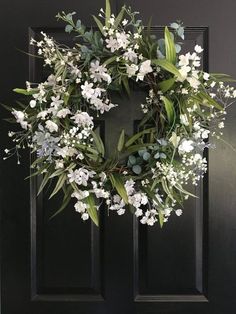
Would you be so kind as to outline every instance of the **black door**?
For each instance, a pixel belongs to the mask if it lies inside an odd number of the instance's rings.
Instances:
[[[208,157],[209,167],[208,179],[204,180],[197,192],[200,199],[187,201],[183,218],[172,219],[161,231],[158,226],[147,228],[139,224],[128,214],[121,217],[103,214],[100,229],[89,223],[83,223],[71,205],[53,220],[47,220],[52,210],[57,205],[57,201],[48,202],[46,196],[36,197],[37,180],[24,180],[29,174],[29,158],[26,152],[22,157],[22,165],[17,165],[14,159],[3,162],[1,157],[1,314],[8,314],[139,314],[163,313],[178,314],[234,314],[236,310],[236,227],[235,195],[236,177],[235,152],[223,144],[218,143],[217,149],[211,151]],[[103,0],[76,1],[72,0],[54,1],[1,0],[0,6],[1,72],[0,78],[1,102],[9,104],[13,103],[15,96],[11,91],[13,87],[23,86],[26,80],[41,80],[44,75],[36,59],[20,53],[16,48],[28,51],[28,35],[35,36],[42,29],[60,40],[65,41],[64,28],[59,28],[54,17],[58,11],[76,11],[87,26],[92,24],[91,14],[96,14],[104,4]],[[127,0],[126,4],[131,4],[135,11],[140,11],[144,21],[148,21],[149,16],[153,17],[153,25],[165,25],[180,18],[187,27],[185,49],[192,49],[196,43],[204,47],[204,68],[214,72],[224,72],[236,77],[236,17],[236,2],[232,0],[214,1],[200,0],[196,1],[182,0],[177,1]],[[130,99],[124,98],[118,100],[124,110],[112,111],[104,121],[98,121],[107,146],[110,146],[122,127],[132,130],[139,115],[134,109],[134,103],[141,100],[143,96],[139,91],[134,90]],[[225,130],[225,139],[236,147],[236,109],[231,108]],[[7,135],[8,124],[0,121],[1,151],[10,145]],[[123,4],[120,0],[113,0],[113,12],[117,13]],[[158,34],[162,31],[161,27],[154,27],[152,31]],[[6,117],[7,113],[1,108],[1,117]]]

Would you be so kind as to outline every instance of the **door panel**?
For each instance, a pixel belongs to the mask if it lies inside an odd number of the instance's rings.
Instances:
[[[37,197],[37,188],[41,179],[24,180],[29,174],[29,157],[26,151],[22,156],[22,165],[18,166],[13,159],[1,163],[1,245],[2,249],[1,266],[1,314],[8,314],[66,314],[121,314],[163,314],[234,314],[236,309],[236,277],[234,269],[236,263],[235,230],[235,198],[236,172],[235,153],[222,143],[218,143],[217,149],[209,152],[208,160],[209,170],[208,175],[195,192],[200,198],[187,200],[182,218],[172,217],[162,230],[157,226],[152,228],[141,225],[128,211],[124,216],[118,217],[113,213],[108,213],[105,207],[101,210],[101,225],[99,229],[89,222],[82,222],[71,203],[63,213],[50,220],[50,216],[58,209],[60,197],[47,201],[48,191]],[[28,51],[28,27],[30,37],[37,37],[42,29],[62,42],[71,43],[62,27],[58,28],[54,16],[59,11],[77,11],[81,19],[88,26],[93,24],[90,14],[96,14],[100,8],[104,6],[104,1],[71,1],[49,2],[44,0],[31,2],[24,0],[20,2],[2,0],[0,7],[1,39],[5,44],[4,49],[0,51],[4,76],[0,79],[3,92],[1,102],[12,103],[16,97],[10,92],[14,86],[23,86],[26,79],[38,82],[47,76],[38,59],[26,56],[15,50],[14,47]],[[186,41],[182,51],[192,50],[196,43],[204,47],[203,68],[212,72],[224,72],[236,77],[236,45],[234,41],[236,25],[235,14],[236,4],[233,0],[216,1],[214,8],[212,2],[200,0],[195,2],[184,0],[177,1],[126,0],[135,11],[140,11],[145,23],[152,14],[153,25],[164,25],[181,18],[186,26]],[[130,98],[113,94],[113,100],[120,106],[95,121],[105,142],[108,153],[112,152],[120,130],[124,127],[129,134],[133,133],[140,117],[139,105],[145,97],[145,92],[134,87]],[[236,110],[232,107],[226,124],[225,139],[236,147]],[[0,127],[2,148],[9,147],[7,132],[9,125],[1,123]],[[114,14],[124,5],[120,0],[113,0]],[[161,38],[163,27],[152,27],[152,32]],[[1,109],[1,116],[6,117],[7,113]],[[9,15],[14,22],[9,24]],[[27,71],[29,62],[29,78]]]

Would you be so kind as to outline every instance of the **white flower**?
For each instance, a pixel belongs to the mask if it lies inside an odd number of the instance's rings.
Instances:
[[[143,80],[145,75],[149,73],[153,72],[153,70],[151,66],[151,60],[147,60],[143,62],[142,61],[139,72],[137,76],[137,80]]]
[[[175,211],[175,212],[177,216],[181,216],[183,212],[182,209],[178,209],[176,210]]]
[[[84,203],[80,201],[76,202],[74,206],[76,211],[80,213],[84,213],[87,207],[88,206]]]
[[[109,19],[109,23],[112,25],[114,25],[115,20],[114,17],[112,17]]]
[[[172,209],[170,208],[165,208],[164,211],[164,215],[168,217],[168,215],[169,217],[172,211]]]
[[[192,140],[188,140],[184,139],[181,142],[181,143],[178,148],[179,153],[182,154],[191,152],[194,148],[194,142]]]
[[[200,84],[201,84],[199,80],[198,80],[194,77],[190,77],[188,78],[187,79],[188,83],[189,81],[190,86],[194,88],[195,89],[197,89]]]
[[[131,179],[129,181],[128,179],[125,183],[125,188],[128,196],[134,193],[135,190],[134,187],[135,182]]]
[[[210,131],[205,129],[204,129],[201,135],[203,139],[207,139],[209,135]]]
[[[63,160],[56,160],[55,163],[55,169],[63,169],[64,168],[64,164]]]
[[[89,219],[89,217],[88,213],[83,213],[81,217],[83,219],[81,220],[85,220],[84,221]]]
[[[25,121],[25,117],[26,117],[24,112],[15,110],[13,110],[12,113],[14,116],[16,120],[16,122],[20,124],[23,129],[27,129],[28,125],[27,121]]]
[[[180,67],[184,66],[188,66],[189,64],[189,59],[190,55],[189,53],[185,55],[180,55],[179,58],[179,66],[182,66]]]
[[[109,48],[110,48],[111,52],[113,52],[119,49],[119,44],[117,40],[118,39],[116,39],[111,36],[110,35],[109,39],[107,39],[105,40],[107,44],[106,47]]]
[[[85,128],[86,127],[92,128],[94,124],[93,121],[93,117],[92,117],[86,112],[82,112],[78,111],[71,119],[73,119],[78,126],[79,127]]]
[[[188,90],[186,88],[182,88],[181,91],[182,94],[188,94]]]
[[[76,149],[72,147],[65,146],[61,148],[58,148],[56,152],[58,156],[61,156],[62,158],[71,157],[77,154],[77,150]]]
[[[128,21],[129,20],[125,19],[122,21],[122,25],[124,26],[127,25]]]
[[[208,79],[209,81],[210,74],[205,72],[203,74],[203,79],[207,81]]]
[[[39,118],[43,120],[45,120],[47,115],[50,113],[46,110],[44,110],[42,111],[37,114],[37,118]]]
[[[186,126],[190,125],[189,124],[189,121],[187,115],[185,114],[180,114],[180,120],[181,124],[182,124]]]
[[[60,100],[60,96],[59,95],[55,97],[53,95],[51,98],[52,102],[51,103],[51,107],[53,107],[58,108],[63,102],[63,100]]]
[[[31,100],[29,104],[31,108],[34,108],[36,105],[36,100],[32,99],[34,100]]]
[[[218,125],[218,128],[222,129],[223,127],[224,129],[224,122],[220,122]]]
[[[117,210],[117,214],[119,215],[123,215],[125,213],[125,209],[123,208],[119,208],[121,209]]]
[[[91,62],[89,72],[90,70],[91,76],[91,77],[94,81],[95,82],[101,82],[103,80],[108,82],[108,85],[111,81],[111,78],[107,71],[106,67],[104,65],[100,65],[100,63],[97,59],[95,62]]]
[[[52,133],[53,132],[57,132],[58,130],[58,125],[52,121],[51,120],[47,120],[45,124],[46,128]]]
[[[101,99],[96,97],[92,97],[90,101],[92,105],[94,105],[95,108],[103,114],[105,111],[109,111],[112,108],[117,106],[117,105],[110,103],[106,103]]]
[[[80,168],[78,169],[74,170],[76,171],[70,170],[70,171],[68,175],[69,181],[70,183],[74,182],[79,185],[87,186],[89,178],[94,176],[94,172],[88,170],[84,168]]]
[[[136,217],[142,216],[143,214],[142,208],[141,210],[140,208],[136,210],[135,213]]]
[[[184,81],[187,77],[189,72],[191,71],[191,67],[189,66],[183,66],[179,69],[180,75],[181,73],[181,78],[179,78],[180,81]]]
[[[193,126],[194,130],[198,131],[200,128],[200,123],[201,122],[198,121],[194,122]]]
[[[124,58],[127,60],[131,61],[133,63],[137,63],[137,59],[138,57],[135,51],[134,52],[131,48],[127,48],[129,49],[124,53]]]
[[[83,191],[84,190],[79,190],[77,191],[71,194],[73,195],[70,196],[77,198],[77,200],[81,200],[89,196],[89,192],[87,190]]]
[[[175,147],[177,147],[180,141],[180,136],[176,136],[178,135],[174,132],[172,132],[172,134],[169,140],[173,145]]]
[[[201,46],[200,45],[196,45],[194,48],[194,49],[197,53],[201,53],[203,50]]]
[[[119,47],[120,48],[126,49],[126,47],[127,47],[129,43],[128,36],[125,32],[120,32],[122,33],[117,32],[116,34],[117,40]]]
[[[71,113],[71,112],[68,108],[64,108],[60,110],[57,112],[57,117],[61,118],[65,118],[67,115]]]
[[[134,64],[128,65],[127,63],[126,65],[128,77],[131,77],[135,75],[138,69],[138,66]]]
[[[82,92],[82,96],[87,99],[90,99],[94,93],[94,89],[91,87],[93,87],[93,83],[88,83],[86,80],[84,84],[85,85],[81,85]]]

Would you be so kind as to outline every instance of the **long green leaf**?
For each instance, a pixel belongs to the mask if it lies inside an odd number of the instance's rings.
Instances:
[[[100,136],[94,132],[92,130],[92,134],[94,141],[94,142],[99,153],[100,153],[103,158],[105,154],[105,150],[103,142]]]
[[[94,197],[92,194],[88,194],[90,195],[83,200],[86,202],[87,206],[87,211],[90,217],[95,224],[95,225],[99,226],[99,221],[97,209],[95,204]]]
[[[171,125],[173,123],[174,119],[174,107],[173,102],[166,97],[164,96],[162,96],[161,99],[163,100],[165,107],[165,108],[167,115],[168,121]]]
[[[112,185],[117,191],[126,204],[128,204],[128,196],[121,176],[118,174],[117,174],[114,173],[109,175]]]
[[[103,25],[101,22],[96,16],[92,15],[92,16],[98,27],[101,33],[104,34]]]
[[[117,56],[115,56],[117,55],[113,56],[106,60],[103,64],[103,65],[107,65],[111,63],[116,60]]]
[[[164,216],[161,210],[161,209],[158,210],[159,222],[161,228],[162,228],[164,223]]]
[[[166,55],[166,59],[173,64],[177,63],[176,62],[176,53],[175,44],[170,32],[169,31],[168,27],[165,27],[165,41]]]
[[[67,178],[67,176],[64,172],[63,174],[59,176],[57,183],[54,189],[49,198],[49,199],[53,197],[63,186]]]
[[[164,93],[170,89],[173,85],[175,82],[175,78],[170,78],[170,79],[163,81],[158,84],[158,86],[161,90]]]
[[[156,131],[156,128],[148,128],[150,129],[146,129],[138,133],[137,133],[130,138],[129,139],[125,144],[125,147],[129,147],[132,144],[138,139],[142,136],[146,134],[148,134],[152,132]]]
[[[17,88],[13,89],[13,91],[19,94],[28,95],[32,95],[37,92],[37,89],[33,89],[29,90],[29,91],[25,89],[24,89]]]
[[[139,150],[147,147],[152,146],[152,147],[155,146],[153,143],[142,143],[144,144],[140,144],[129,146],[126,150],[126,152],[130,153],[129,154],[139,151]]]
[[[172,63],[165,59],[155,59],[152,61],[155,65],[159,66],[169,72],[175,75],[176,77],[181,78],[181,74],[178,70],[175,65],[172,64]]]
[[[105,16],[105,24],[107,28],[109,25],[109,20],[111,16],[111,10],[110,1],[108,0],[106,0]]]
[[[129,97],[130,95],[130,89],[128,80],[129,79],[125,76],[122,77],[122,82],[125,89],[128,95]]]
[[[206,93],[204,92],[200,92],[199,95],[202,98],[203,102],[202,104],[204,105],[205,103],[204,101],[208,102],[211,105],[220,110],[223,110],[223,107],[217,102]]]
[[[116,30],[117,28],[118,27],[120,23],[123,18],[125,10],[125,9],[126,8],[122,7],[121,11],[120,11],[115,20],[114,27]]]
[[[50,179],[49,178],[50,174],[49,170],[44,176],[39,188],[38,191],[37,195],[39,195],[42,191]]]
[[[125,137],[125,133],[124,128],[121,132],[118,142],[117,147],[118,152],[121,152],[124,146]]]
[[[62,212],[69,203],[71,199],[71,194],[69,193],[65,195],[63,199],[61,207],[50,217],[50,221],[52,219],[61,212]]]

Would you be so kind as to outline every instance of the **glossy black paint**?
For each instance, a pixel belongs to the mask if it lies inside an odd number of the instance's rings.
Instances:
[[[36,198],[37,180],[27,181],[23,179],[29,175],[29,157],[26,151],[22,156],[22,165],[17,166],[15,160],[1,161],[1,183],[0,187],[1,207],[1,314],[149,314],[153,313],[158,314],[234,314],[236,310],[236,247],[235,243],[236,229],[235,197],[236,173],[235,152],[220,142],[216,149],[209,153],[209,170],[208,177],[196,192],[201,197],[196,201],[188,201],[182,218],[173,217],[162,231],[159,227],[147,228],[137,223],[129,213],[119,218],[112,213],[108,216],[105,208],[102,209],[100,229],[83,222],[75,212],[72,203],[64,213],[49,222],[48,217],[57,207],[59,200],[47,201],[47,194]],[[94,1],[30,1],[2,0],[0,4],[0,34],[1,42],[0,57],[1,67],[0,84],[1,88],[0,101],[6,103],[12,103],[16,97],[11,91],[13,87],[22,87],[27,79],[39,81],[44,75],[35,59],[21,53],[16,48],[28,51],[28,36],[36,36],[40,29],[44,29],[61,40],[65,40],[63,29],[59,27],[54,17],[58,11],[77,11],[86,25],[93,25],[91,14],[96,14],[104,4],[102,0]],[[140,11],[145,23],[152,14],[154,25],[164,25],[179,18],[187,25],[185,50],[192,48],[196,42],[204,47],[204,69],[213,72],[224,72],[236,77],[236,48],[235,39],[236,21],[235,16],[236,2],[232,0],[218,1],[203,1],[174,0],[156,1],[126,0],[135,10]],[[141,102],[144,96],[143,92],[134,89],[131,99],[115,97],[121,106],[107,115],[104,120],[97,122],[107,145],[111,149],[119,131],[123,126],[131,133],[140,115],[137,104]],[[225,139],[236,147],[236,109],[231,107],[225,131]],[[7,136],[8,124],[0,122],[1,148],[9,147],[10,142]],[[123,3],[119,0],[113,0],[114,13],[120,9]],[[152,31],[160,35],[161,27],[153,27]],[[7,113],[1,107],[1,117],[6,117]]]

